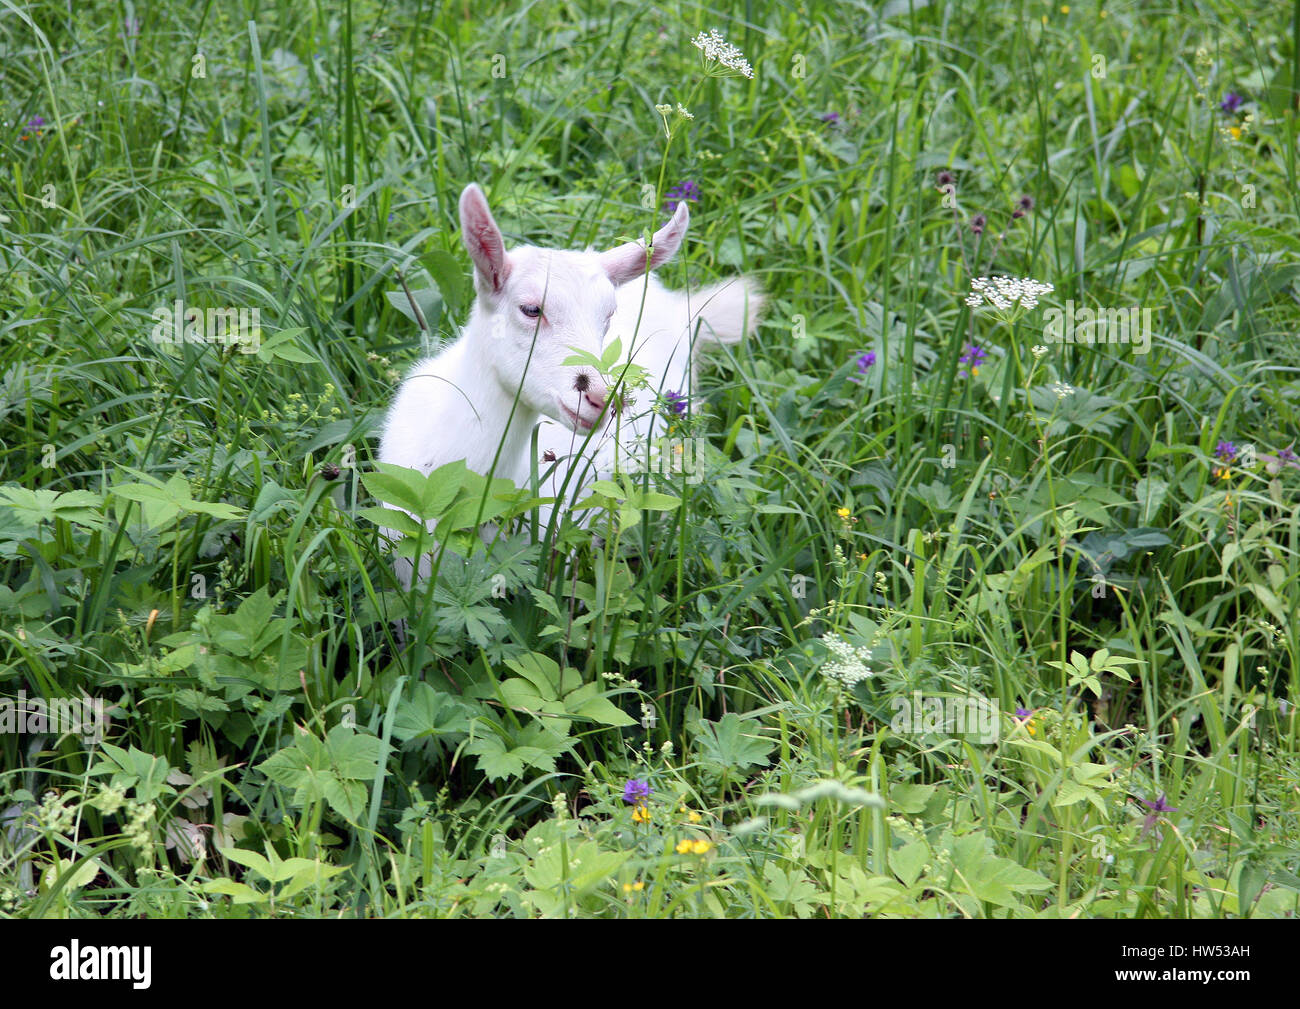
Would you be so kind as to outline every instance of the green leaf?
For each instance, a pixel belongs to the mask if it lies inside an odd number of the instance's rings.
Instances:
[[[929,847],[924,841],[918,840],[889,852],[889,862],[890,868],[902,883],[910,887],[919,879],[924,865],[929,861],[931,854]]]
[[[437,468],[426,476],[419,471],[386,463],[376,463],[376,471],[361,473],[362,483],[373,496],[386,503],[409,511],[422,521],[437,520],[443,516],[469,477],[464,460],[458,460]]]
[[[693,726],[692,731],[704,759],[722,769],[739,770],[767,763],[767,755],[775,745],[773,741],[755,733],[744,733],[742,719],[736,713],[728,713],[717,721],[702,721]]]
[[[636,720],[619,708],[602,694],[599,683],[592,682],[565,696],[564,705],[566,712],[578,718],[591,720],[603,725],[614,727],[625,727],[637,724]]]
[[[1052,882],[1040,874],[1021,866],[1010,859],[993,854],[991,844],[983,832],[976,832],[954,839],[945,834],[955,870],[952,887],[966,891],[978,899],[1003,907],[1015,907],[1020,905],[1019,895],[1051,889]]]
[[[543,726],[534,723],[526,727],[510,741],[495,733],[478,738],[466,745],[465,752],[479,757],[477,766],[492,780],[520,777],[526,768],[533,768],[549,773],[554,771],[556,758],[573,747],[573,741],[561,737]]]

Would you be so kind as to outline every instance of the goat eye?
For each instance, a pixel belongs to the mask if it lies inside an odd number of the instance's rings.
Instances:
[[[540,317],[541,313],[541,308],[537,305],[520,305],[520,311],[527,317],[533,319]]]

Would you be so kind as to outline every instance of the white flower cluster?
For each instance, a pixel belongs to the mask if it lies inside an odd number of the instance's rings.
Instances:
[[[831,653],[833,658],[824,663],[821,670],[824,676],[841,683],[847,688],[851,689],[859,682],[875,674],[866,664],[869,659],[869,650],[865,648],[857,648],[833,633],[828,633],[821,639]]]
[[[1018,307],[1026,310],[1033,309],[1041,296],[1054,290],[1053,284],[1040,282],[1030,278],[999,277],[980,277],[971,279],[971,294],[964,300],[969,307],[978,308],[986,301],[998,310],[1005,311]]]
[[[739,49],[726,41],[717,29],[711,29],[707,37],[702,31],[691,43],[702,51],[706,61],[718,63],[723,67],[752,80],[754,74],[752,68]]]

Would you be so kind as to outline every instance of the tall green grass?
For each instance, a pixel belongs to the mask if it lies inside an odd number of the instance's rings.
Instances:
[[[1076,5],[789,4],[753,0],[733,12],[626,4],[382,5],[7,6],[0,18],[0,566],[0,698],[103,698],[113,719],[102,742],[48,732],[0,731],[0,913],[17,916],[488,916],[1278,917],[1295,915],[1300,669],[1300,471],[1286,454],[1298,437],[1297,14],[1263,3]],[[640,502],[597,497],[593,537],[567,522],[534,547],[528,499],[463,475],[407,483],[455,531],[428,585],[401,592],[366,510],[376,504],[375,428],[407,363],[455,335],[472,297],[453,207],[467,181],[483,185],[511,242],[604,247],[655,224],[666,188],[688,179],[701,189],[684,255],[661,272],[677,288],[744,271],[761,277],[771,305],[757,334],[713,359],[705,392],[673,432],[707,439],[698,473],[642,478]],[[1043,344],[1045,307],[1153,308],[1151,352],[1125,345]],[[152,341],[156,310],[257,308],[258,350]],[[972,278],[996,273],[1051,282],[1053,294],[1013,321],[965,305]],[[753,63],[756,77],[706,78],[692,36],[717,26]],[[991,738],[912,710],[915,699],[998,707]],[[831,632],[874,672],[851,689],[827,676]],[[668,139],[654,105],[681,103],[694,115]],[[423,299],[427,333],[403,314],[403,285]],[[506,526],[486,547],[472,530],[479,517]],[[642,803],[623,800],[630,778],[653,789]]]

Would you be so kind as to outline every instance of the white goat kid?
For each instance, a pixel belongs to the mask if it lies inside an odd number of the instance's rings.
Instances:
[[[733,278],[696,291],[669,291],[652,274],[642,282],[627,284],[616,291],[617,308],[605,341],[607,345],[617,337],[623,346],[616,375],[629,360],[645,370],[649,396],[639,393],[618,418],[612,417],[586,442],[586,435],[544,418],[538,432],[539,472],[544,473],[552,456],[558,462],[540,493],[570,501],[583,497],[579,490],[596,479],[608,479],[619,470],[635,473],[648,462],[655,469],[657,452],[647,452],[647,441],[656,442],[665,435],[666,423],[654,415],[654,397],[671,394],[688,403],[696,386],[697,352],[710,345],[735,344],[756,327],[764,298],[750,277]],[[539,526],[546,529],[554,506],[539,506]],[[589,510],[578,519],[583,526],[592,514]],[[696,457],[691,453],[685,453],[688,464]]]
[[[551,250],[526,245],[508,251],[479,186],[470,184],[460,196],[462,236],[474,266],[476,297],[470,317],[459,339],[436,356],[419,361],[406,376],[387,415],[378,459],[426,473],[460,458],[475,472],[505,477],[522,486],[531,478],[531,431],[542,417],[551,420],[539,435],[541,452],[549,448],[559,457],[571,456],[594,429],[593,442],[607,426],[606,403],[609,393],[603,377],[591,367],[562,364],[576,349],[599,357],[603,346],[616,336],[622,339],[624,362],[630,357],[649,371],[652,386],[689,394],[691,334],[698,324],[702,341],[735,342],[756,319],[762,298],[744,278],[690,296],[666,290],[652,277],[647,286],[629,283],[669,260],[679,250],[690,220],[685,201],[679,204],[672,219],[653,236],[648,252],[642,241],[627,243],[603,253]],[[607,439],[594,449],[598,474],[609,474],[612,448]],[[401,558],[394,565],[401,581],[409,587],[413,565]],[[563,483],[564,465],[557,466],[556,487]],[[428,576],[428,556],[421,560],[421,577]],[[634,437],[640,430],[634,417],[628,429]],[[398,533],[382,530],[394,541]]]

